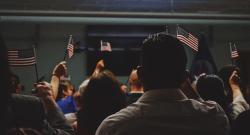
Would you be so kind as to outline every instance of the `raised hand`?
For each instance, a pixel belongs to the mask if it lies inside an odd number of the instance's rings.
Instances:
[[[63,61],[61,62],[54,67],[53,72],[52,74],[57,76],[58,77],[65,76],[67,73],[67,68],[66,63],[67,62]]]
[[[233,71],[229,79],[229,84],[232,85],[239,85],[240,79],[239,75],[238,75],[237,71]]]

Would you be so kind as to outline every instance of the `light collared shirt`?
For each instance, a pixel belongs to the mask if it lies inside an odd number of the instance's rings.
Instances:
[[[200,101],[189,99],[183,94],[181,90],[177,89],[166,89],[162,90],[151,90],[146,92],[140,97],[138,101],[124,109],[112,115],[105,119],[96,131],[96,135],[225,135],[229,134],[230,126],[226,115],[221,107],[217,103],[210,101]]]
[[[249,105],[244,98],[242,94],[240,94],[234,98],[232,104],[231,102],[230,107],[232,111],[230,112],[230,116],[234,121],[238,116],[238,115],[245,111],[250,109],[250,106]]]

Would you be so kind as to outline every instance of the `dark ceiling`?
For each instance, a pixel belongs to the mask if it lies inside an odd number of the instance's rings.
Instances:
[[[165,12],[186,13],[197,13],[230,14],[246,14],[246,15],[250,14],[250,0],[21,0],[23,1],[17,0],[0,0],[0,10],[23,10],[27,11],[31,10],[54,11],[104,11],[127,12],[160,12],[167,13]]]

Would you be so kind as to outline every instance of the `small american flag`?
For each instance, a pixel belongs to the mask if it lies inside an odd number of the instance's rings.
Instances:
[[[74,45],[70,43],[70,45],[69,43],[67,49],[68,51],[68,55],[70,59],[73,55],[74,53]]]
[[[70,36],[67,48],[69,58],[71,58],[74,54],[74,48],[72,36]]]
[[[190,33],[186,31],[182,28],[181,27],[177,27],[177,38],[182,42],[192,48],[193,50],[198,51],[198,39]]]
[[[239,57],[239,55],[236,47],[234,43],[234,47],[233,45],[232,47],[230,43],[231,56],[231,58],[235,58]]]
[[[10,66],[28,66],[36,64],[36,59],[34,54],[34,50],[32,49],[26,49],[22,50],[8,50],[8,59]]]
[[[101,39],[101,51],[106,51],[111,52],[112,51],[111,46],[112,45],[108,42],[103,42]]]

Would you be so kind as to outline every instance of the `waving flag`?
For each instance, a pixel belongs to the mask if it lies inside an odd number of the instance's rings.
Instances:
[[[68,53],[68,57],[71,58],[74,54],[74,48],[72,36],[71,34],[70,36],[67,48]]]
[[[178,26],[177,29],[177,38],[182,42],[192,48],[193,50],[198,51],[198,38],[197,38],[190,33],[186,31],[182,28]]]
[[[22,50],[8,50],[8,59],[10,66],[28,66],[36,64],[36,59],[34,54],[34,50],[32,49],[26,49]]]
[[[239,55],[236,47],[234,43],[234,46],[231,45],[231,42],[230,44],[230,48],[231,54],[231,58],[234,58],[232,59],[239,57]]]
[[[112,45],[108,42],[103,42],[101,39],[101,51],[106,51],[111,52],[112,51],[111,46]]]
[[[74,53],[74,45],[72,44],[68,44],[67,51],[68,49],[68,55],[70,59],[73,55]]]

